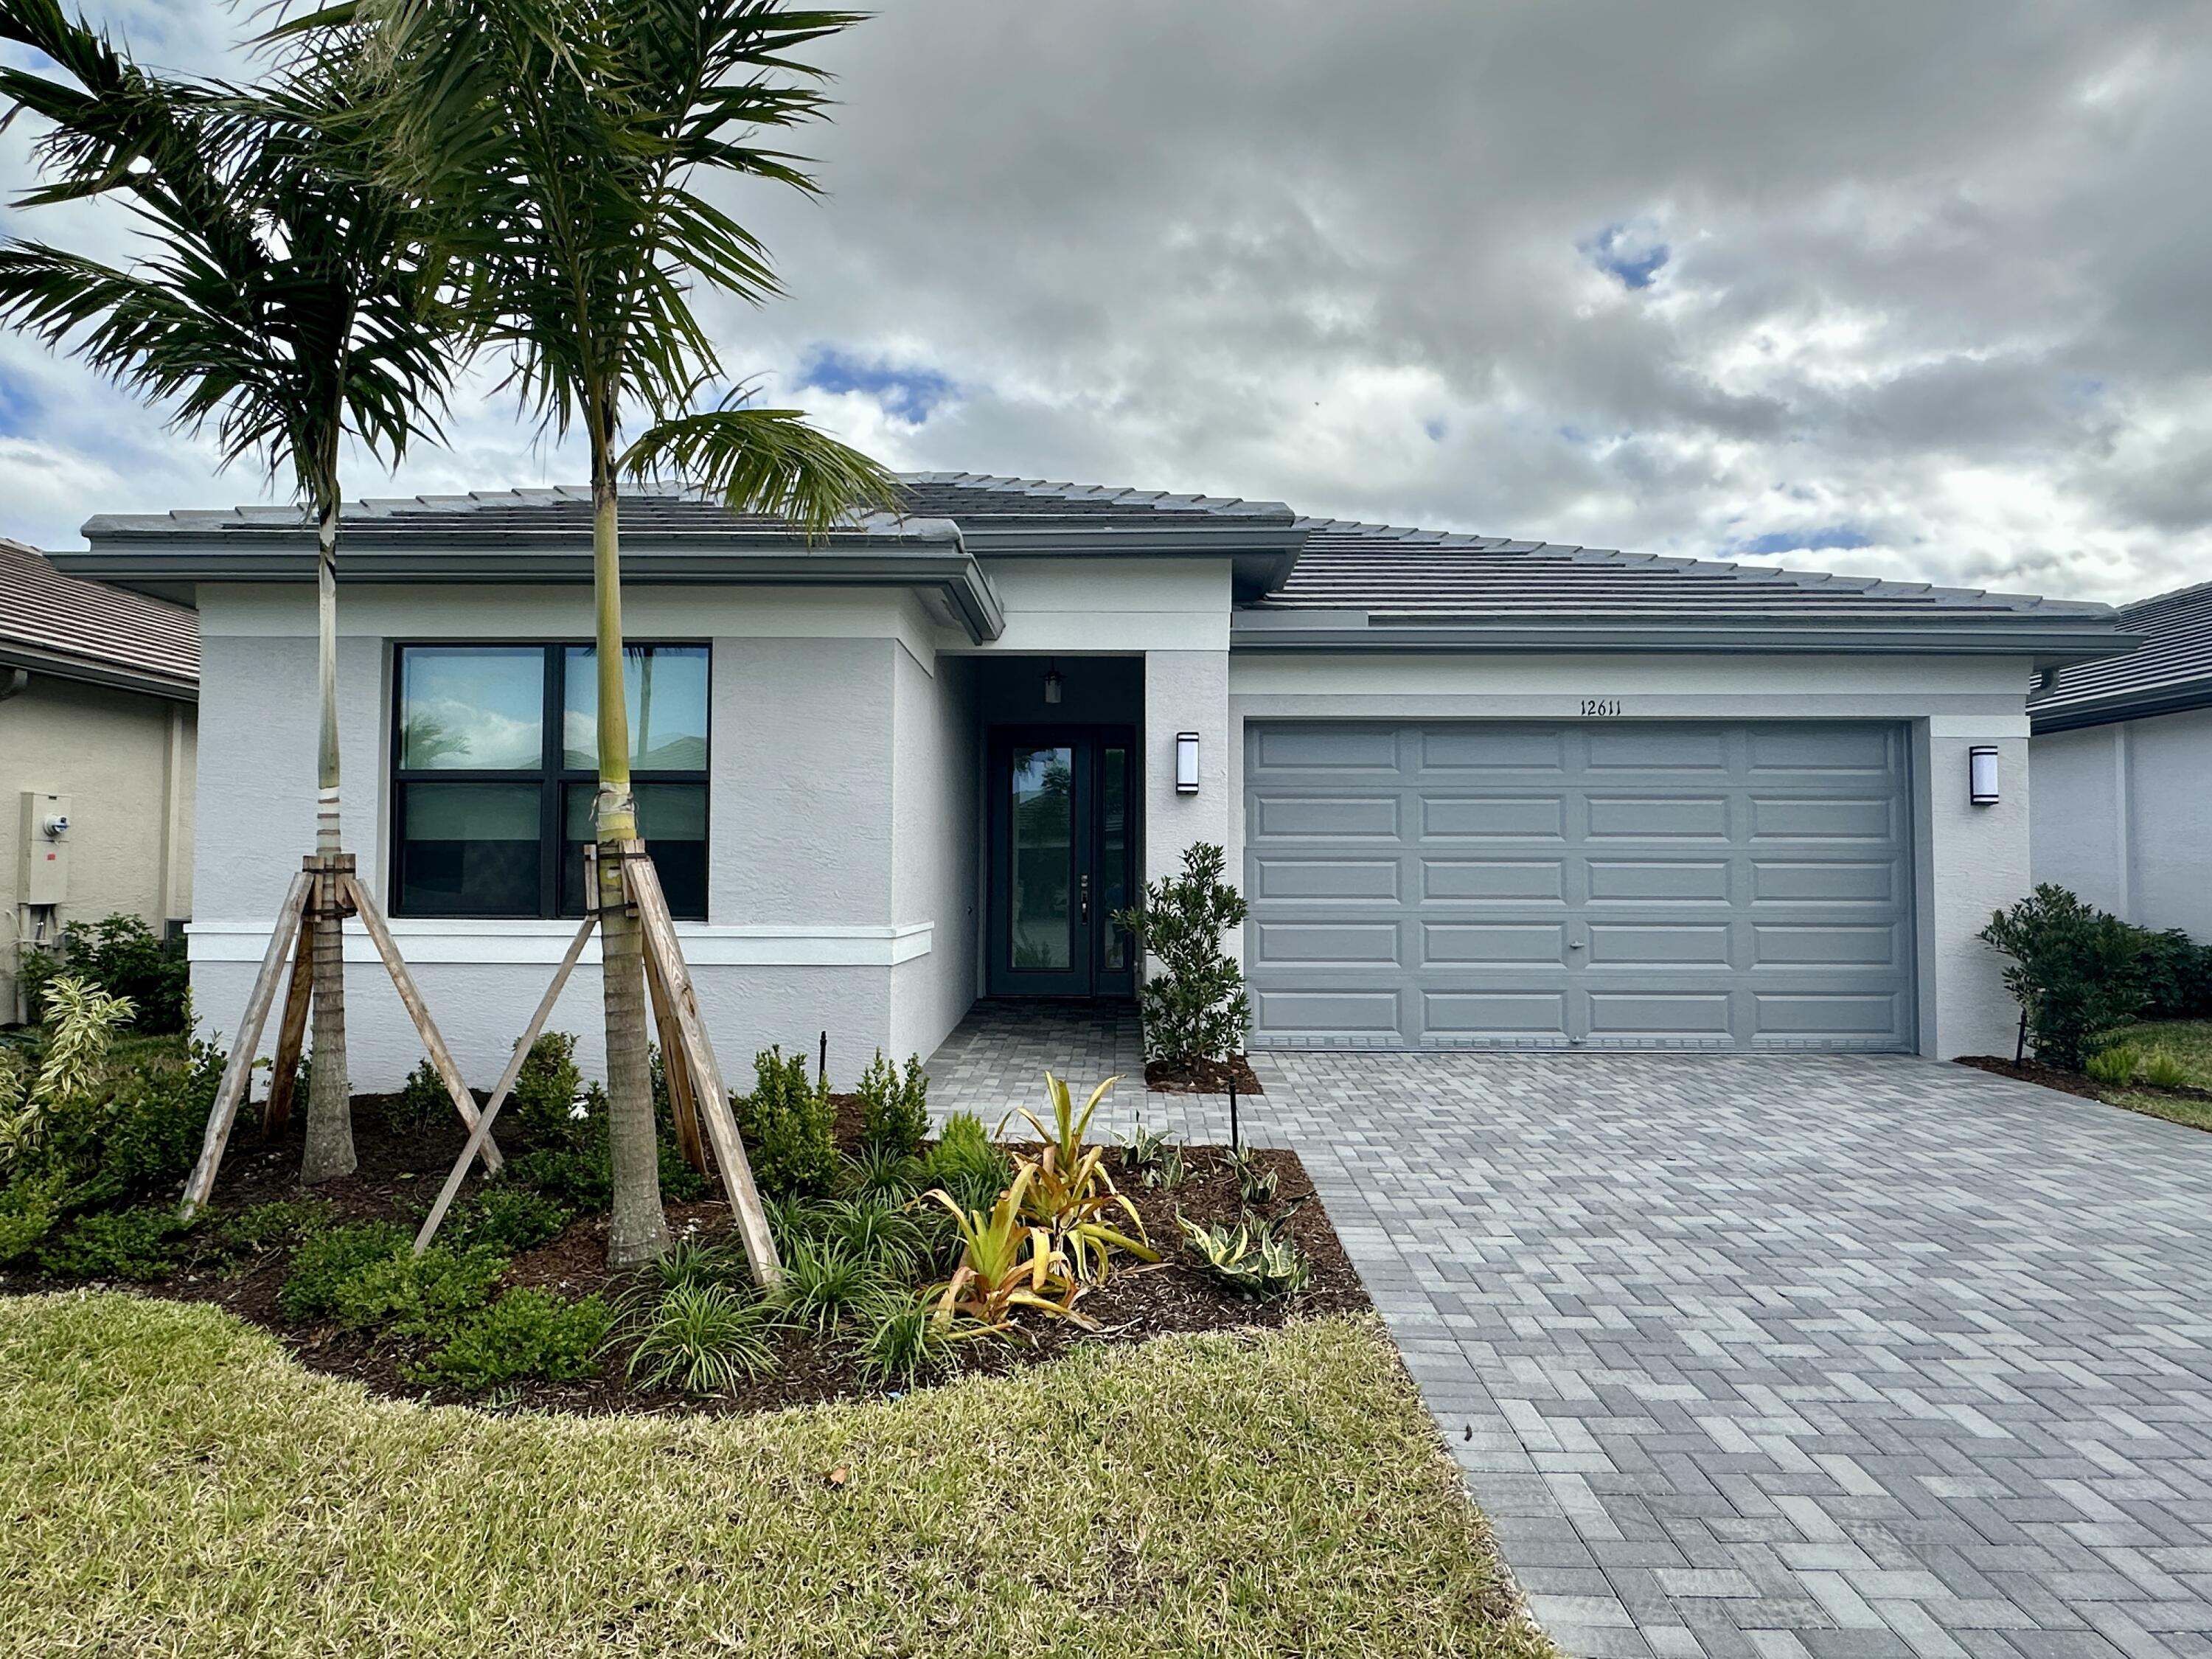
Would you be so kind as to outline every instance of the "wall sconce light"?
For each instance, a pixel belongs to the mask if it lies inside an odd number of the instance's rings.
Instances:
[[[1042,701],[1048,705],[1059,705],[1061,702],[1065,678],[1057,669],[1056,659],[1050,663],[1042,678]]]
[[[1199,791],[1199,733],[1193,732],[1181,732],[1176,737],[1176,792],[1181,795],[1195,795]]]
[[[1996,805],[2000,799],[1998,750],[1996,746],[1978,746],[1970,747],[1970,801],[1977,806]]]

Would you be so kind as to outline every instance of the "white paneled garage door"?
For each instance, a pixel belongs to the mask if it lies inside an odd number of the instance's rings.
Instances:
[[[1247,954],[1257,1046],[1574,1047],[1899,1050],[1911,1047],[1913,1009],[1906,738],[1902,726],[1844,723],[1655,724],[1601,719],[1571,724],[1283,722],[1248,726],[1246,766]]]

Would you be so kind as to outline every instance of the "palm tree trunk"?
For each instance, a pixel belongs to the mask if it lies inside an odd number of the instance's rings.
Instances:
[[[599,773],[596,823],[613,1203],[607,1257],[611,1267],[633,1266],[662,1255],[669,1241],[658,1177],[658,1152],[650,1075],[641,925],[623,909],[622,844],[637,840],[637,823],[629,775],[629,744],[624,694],[618,535],[618,503],[612,468],[603,438],[594,432],[593,477]]]
[[[316,854],[327,867],[317,880],[310,902],[319,921],[313,933],[312,1054],[301,1180],[309,1184],[351,1174],[357,1166],[350,1117],[343,949],[334,867],[342,843],[339,806],[340,762],[337,736],[336,654],[336,546],[338,526],[338,499],[334,484],[319,502],[318,607],[320,720]]]

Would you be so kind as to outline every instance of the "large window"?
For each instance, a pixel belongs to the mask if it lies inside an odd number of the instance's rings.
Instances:
[[[597,782],[595,651],[587,645],[402,645],[397,653],[393,773],[395,914],[411,916],[539,917],[581,915],[585,906],[582,861]],[[654,644],[625,647],[624,684],[641,832],[649,844],[673,915],[703,920],[707,893],[708,652],[706,646]]]

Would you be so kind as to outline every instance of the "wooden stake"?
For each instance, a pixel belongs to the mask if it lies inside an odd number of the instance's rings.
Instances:
[[[781,1267],[730,1105],[728,1093],[699,1012],[696,994],[656,872],[640,842],[623,842],[626,892],[641,915],[648,959],[655,960],[666,987],[698,1093],[698,1104],[756,1282],[765,1288],[781,1279]]]
[[[226,1065],[204,1135],[203,1151],[186,1183],[179,1215],[186,1220],[208,1198],[252,1065],[254,1055],[272,1001],[286,951],[302,942],[301,915],[314,878],[304,870],[295,875],[283,903]]]
[[[415,1241],[414,1253],[419,1255],[428,1248],[478,1152],[489,1145],[493,1123],[509,1096],[530,1051],[540,1034],[597,924],[597,915],[588,915],[573,939],[480,1116]]]
[[[646,977],[659,1041],[664,1076],[667,1085],[678,1141],[686,1163],[703,1176],[708,1169],[696,1105],[696,1085],[665,983],[654,953],[648,950],[645,957]]]
[[[410,972],[397,948],[372,895],[353,875],[339,877],[344,898],[353,906],[379,954],[465,1124],[473,1132],[482,1116]],[[497,1173],[506,1161],[494,1141],[487,1135],[480,1148],[488,1172]]]
[[[316,923],[314,916],[303,909],[298,947],[295,954],[280,1027],[269,1096],[264,1106],[260,1128],[264,1140],[281,1135],[288,1123],[295,1089],[297,1068],[302,1051],[312,997],[312,957]]]

